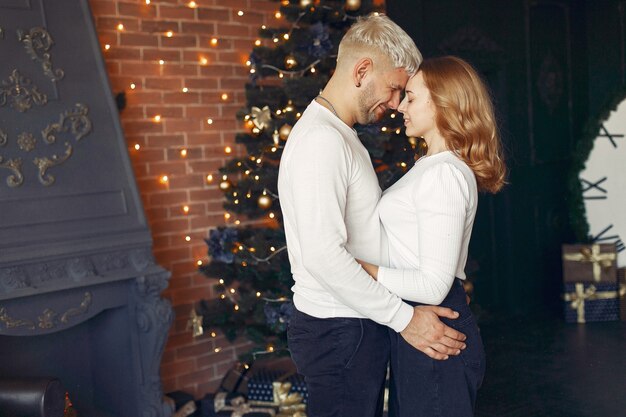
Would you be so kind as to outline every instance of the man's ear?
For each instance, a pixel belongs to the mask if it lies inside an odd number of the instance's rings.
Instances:
[[[370,57],[365,57],[360,59],[355,63],[353,71],[353,79],[355,87],[360,87],[363,82],[368,75],[373,71],[373,61]]]

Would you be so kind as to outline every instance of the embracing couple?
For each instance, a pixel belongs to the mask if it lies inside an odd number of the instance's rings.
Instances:
[[[485,373],[485,356],[479,330],[466,301],[462,283],[479,190],[495,193],[503,186],[506,173],[491,100],[481,79],[470,65],[455,56],[424,60],[411,38],[385,15],[370,15],[353,24],[340,43],[335,71],[320,95],[312,101],[292,130],[281,159],[278,184],[294,285],[295,312],[288,326],[289,349],[299,372],[305,376],[309,396],[308,417],[369,417],[382,416],[384,384],[389,363],[390,371],[389,417],[472,417],[476,394]],[[382,194],[368,153],[352,126],[377,122],[389,108],[403,113],[407,136],[424,138],[429,149],[401,179]]]

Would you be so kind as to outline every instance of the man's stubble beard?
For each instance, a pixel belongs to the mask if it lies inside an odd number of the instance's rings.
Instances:
[[[377,100],[374,93],[374,87],[371,83],[366,85],[360,93],[358,97],[359,113],[360,123],[365,124],[371,124],[376,122],[380,119],[375,112],[371,111],[373,106],[376,104]]]

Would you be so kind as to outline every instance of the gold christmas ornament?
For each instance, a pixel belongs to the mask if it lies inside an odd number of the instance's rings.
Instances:
[[[287,140],[292,128],[293,127],[288,124],[284,124],[284,125],[280,127],[279,131],[279,135],[280,139],[285,140]]]
[[[203,317],[197,314],[196,309],[192,307],[189,319],[187,323],[187,329],[192,329],[192,334],[194,338],[203,335],[204,330],[203,329]]]
[[[266,195],[261,195],[258,200],[258,206],[261,208],[266,209],[270,207],[271,207],[272,202],[270,197]]]
[[[345,7],[346,10],[351,11],[357,11],[361,6],[361,0],[346,0]]]
[[[255,106],[251,108],[250,118],[252,122],[259,130],[263,130],[269,124],[272,119],[271,111],[268,105],[261,108]]]
[[[228,190],[231,186],[231,185],[230,181],[226,180],[225,180],[221,182],[219,186],[221,190]]]
[[[294,56],[292,55],[288,55],[285,59],[285,68],[288,69],[292,69],[298,65],[298,63]]]

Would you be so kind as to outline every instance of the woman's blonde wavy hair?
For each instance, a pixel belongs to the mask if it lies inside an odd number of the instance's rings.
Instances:
[[[475,174],[479,190],[496,193],[504,186],[507,170],[503,158],[501,142],[496,123],[493,106],[487,88],[473,67],[462,59],[452,56],[426,59],[419,68],[423,75],[424,81],[436,109],[435,121],[438,129],[446,141],[448,149],[454,150],[461,159],[465,161]]]

